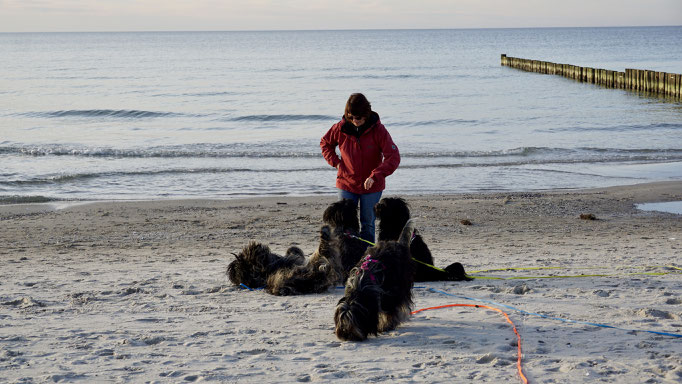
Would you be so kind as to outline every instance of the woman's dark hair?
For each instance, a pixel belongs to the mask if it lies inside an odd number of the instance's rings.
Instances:
[[[350,120],[349,116],[352,115],[352,116],[368,118],[371,112],[371,105],[365,96],[361,93],[354,93],[350,95],[350,96],[346,104],[344,115],[346,120]]]

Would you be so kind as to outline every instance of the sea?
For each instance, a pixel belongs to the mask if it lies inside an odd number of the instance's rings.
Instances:
[[[93,33],[0,33],[0,203],[109,200],[137,200],[197,198],[224,199],[257,196],[310,196],[335,194],[336,171],[324,161],[319,148],[320,139],[340,118],[350,93],[364,92],[401,151],[401,165],[387,180],[386,195],[400,195],[557,190],[600,187],[682,179],[682,101],[658,95],[586,84],[559,76],[530,73],[499,65],[501,55],[621,71],[629,67],[682,74],[682,26],[662,27],[404,30]]]

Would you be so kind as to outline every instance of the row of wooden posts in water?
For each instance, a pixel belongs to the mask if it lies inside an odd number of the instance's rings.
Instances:
[[[627,69],[623,72],[564,64],[558,64],[550,62],[511,57],[501,54],[501,65],[537,73],[558,75],[584,82],[592,83],[608,87],[614,88],[649,92],[678,98],[682,97],[681,90],[682,75],[648,70]]]

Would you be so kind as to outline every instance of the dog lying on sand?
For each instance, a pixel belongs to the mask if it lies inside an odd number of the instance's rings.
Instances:
[[[263,287],[268,292],[275,295],[292,295],[322,292],[336,284],[341,284],[348,276],[349,271],[357,264],[369,245],[359,239],[359,223],[357,206],[352,200],[342,200],[330,204],[323,213],[324,226],[320,229],[320,241],[317,251],[306,261],[302,251],[296,247],[290,247],[284,257],[272,253],[267,245],[252,242],[243,249],[228,266],[227,275],[235,285],[243,284],[249,287]]]
[[[320,240],[318,249],[309,259],[307,263],[289,268],[280,269],[269,276],[266,283],[265,290],[274,295],[295,295],[324,292],[331,287],[342,282],[343,274],[343,269],[338,245],[328,225],[323,225],[320,231]]]
[[[302,251],[296,247],[289,248],[286,255],[282,257],[270,252],[269,247],[260,243],[252,242],[243,249],[228,266],[227,275],[234,285],[244,284],[249,287],[258,288],[262,287],[269,293],[276,295],[293,295],[324,292],[330,287],[341,282],[343,274],[339,249],[329,227],[325,225],[320,228],[320,242],[317,250],[306,262]]]
[[[419,282],[432,281],[467,281],[472,279],[466,275],[464,268],[461,263],[457,262],[448,265],[444,270],[432,267],[434,263],[432,255],[428,247],[421,236],[415,230],[409,246],[411,257],[415,260],[416,268],[415,281]],[[410,212],[409,205],[401,198],[397,198],[387,197],[380,200],[375,207],[375,215],[379,221],[378,230],[378,237],[379,241],[394,241],[398,239],[405,225],[410,219]]]
[[[258,288],[265,286],[267,280],[270,275],[281,269],[285,269],[305,263],[305,257],[302,250],[297,247],[290,247],[284,257],[271,252],[268,246],[257,242],[251,242],[238,254],[234,254],[235,260],[230,263],[227,268],[227,275],[231,282],[236,285],[242,284],[248,287]]]

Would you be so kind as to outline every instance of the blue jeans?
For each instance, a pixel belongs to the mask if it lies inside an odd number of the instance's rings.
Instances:
[[[375,242],[375,220],[374,207],[379,201],[382,195],[382,191],[364,194],[358,194],[339,189],[339,199],[351,199],[357,204],[359,201],[360,209],[360,220],[361,228],[360,237],[373,243]]]

